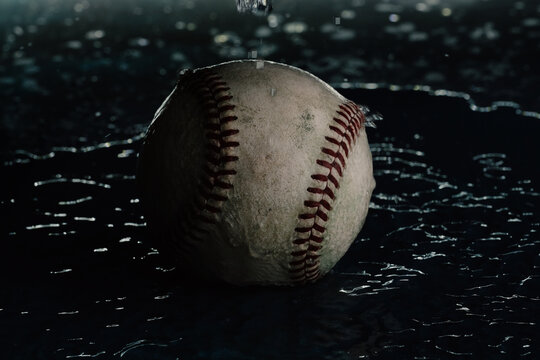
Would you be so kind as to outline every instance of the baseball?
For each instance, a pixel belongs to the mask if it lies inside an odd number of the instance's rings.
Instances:
[[[346,99],[326,83],[307,72],[294,67],[269,61],[251,60],[229,62],[182,73],[175,87],[158,110],[147,132],[140,155],[137,175],[146,221],[151,234],[164,248],[174,252],[180,266],[191,273],[240,285],[260,284],[291,285],[313,282],[329,272],[350,246],[363,226],[374,186],[372,160],[364,125],[366,120],[362,107]]]

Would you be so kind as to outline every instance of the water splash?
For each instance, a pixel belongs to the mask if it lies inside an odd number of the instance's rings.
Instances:
[[[360,107],[362,111],[365,116],[365,126],[373,128],[376,128],[376,122],[383,120],[383,116],[379,112],[373,111],[368,107],[364,105],[360,105]]]
[[[242,13],[247,12],[258,15],[262,15],[270,13],[272,9],[272,4],[271,0],[236,0],[237,6],[237,10]]]

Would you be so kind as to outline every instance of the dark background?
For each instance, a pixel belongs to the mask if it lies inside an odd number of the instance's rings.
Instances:
[[[237,13],[234,1],[54,0],[26,1],[0,0],[0,143],[1,165],[0,211],[3,261],[0,266],[0,356],[6,359],[124,358],[131,359],[534,359],[539,356],[540,270],[539,153],[536,139],[540,129],[539,61],[540,55],[540,6],[534,1],[477,0],[383,1],[273,1],[274,10],[268,17]],[[297,288],[236,288],[212,285],[193,287],[181,282],[173,264],[157,251],[146,234],[134,177],[141,137],[155,110],[172,88],[178,71],[250,56],[300,66],[333,85],[347,97],[384,115],[377,129],[368,129],[377,183],[365,228],[335,270],[316,284]]]

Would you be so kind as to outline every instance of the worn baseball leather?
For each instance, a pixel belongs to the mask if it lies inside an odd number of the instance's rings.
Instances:
[[[320,79],[298,68],[267,61],[256,60],[230,62],[183,73],[171,94],[157,112],[146,136],[139,160],[138,181],[150,233],[162,244],[166,244],[175,251],[179,264],[195,273],[217,278],[239,285],[256,284],[294,285],[314,281],[329,272],[350,246],[363,226],[374,186],[371,155],[364,126],[365,120],[362,108],[349,101]]]

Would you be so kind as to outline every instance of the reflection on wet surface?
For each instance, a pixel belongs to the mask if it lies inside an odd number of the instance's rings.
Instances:
[[[6,266],[3,273],[10,273],[12,296],[2,302],[0,316],[15,327],[14,331],[35,333],[37,341],[34,348],[15,346],[17,354],[31,356],[46,354],[64,358],[113,355],[131,358],[159,357],[218,358],[355,358],[376,355],[389,359],[401,354],[435,359],[450,355],[498,356],[511,353],[534,359],[537,320],[530,315],[538,310],[538,296],[540,239],[537,235],[540,199],[537,170],[528,168],[509,147],[503,153],[478,131],[470,135],[478,140],[449,148],[445,140],[425,123],[439,120],[455,127],[445,131],[451,139],[465,123],[479,123],[485,114],[492,124],[527,121],[524,117],[499,111],[475,114],[464,100],[437,98],[447,110],[444,116],[437,115],[430,94],[348,89],[347,97],[380,106],[393,97],[395,109],[386,112],[377,129],[369,129],[377,184],[366,226],[336,270],[316,285],[294,289],[234,288],[223,286],[196,286],[180,283],[174,265],[159,255],[146,235],[135,188],[134,170],[141,137],[84,148],[58,148],[41,156],[18,150],[4,166],[9,186],[2,191],[2,209],[8,220],[7,252],[18,262]],[[492,131],[494,138],[505,135],[506,130]],[[449,119],[465,114],[464,118],[452,124]]]
[[[4,260],[0,266],[6,290],[0,294],[1,352],[6,359],[97,358],[158,359],[346,359],[537,358],[540,266],[540,192],[536,135],[540,131],[535,51],[540,37],[540,8],[534,2],[452,1],[366,1],[304,2],[274,1],[271,15],[259,17],[237,14],[234,1],[97,1],[44,2],[27,0],[1,3],[0,95],[2,99],[1,146],[3,186],[0,190]],[[297,288],[235,288],[219,285],[185,284],[172,262],[154,248],[146,233],[135,184],[136,159],[144,131],[155,110],[174,83],[178,69],[248,57],[282,61],[305,68],[337,87],[345,96],[383,114],[384,119],[368,130],[377,184],[364,230],[333,272],[314,285]]]

